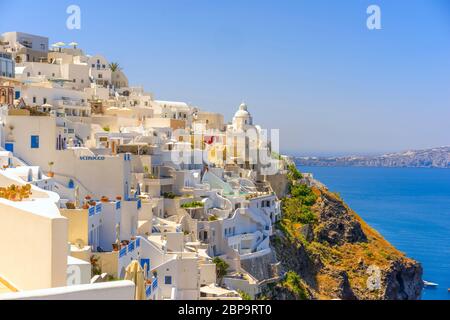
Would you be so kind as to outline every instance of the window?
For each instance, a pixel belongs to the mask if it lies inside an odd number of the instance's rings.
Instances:
[[[36,103],[36,97],[33,97],[32,101],[34,102],[32,103]]]
[[[38,75],[41,75],[41,72],[39,70]]]
[[[81,83],[84,83],[84,79],[81,79]]]
[[[46,104],[47,102],[47,98],[43,98],[43,104]]]
[[[39,136],[37,135],[32,135],[31,138],[31,148],[34,149],[39,148]]]
[[[76,79],[73,79],[73,83],[76,83]]]
[[[15,91],[15,97],[16,101],[18,99],[20,99],[20,94],[21,96],[20,91]]]
[[[55,77],[55,73],[52,73],[52,77]]]
[[[98,75],[99,80],[100,79],[102,79],[102,74],[100,72]]]
[[[30,77],[31,75],[31,73],[29,72],[27,72],[27,77]]]
[[[170,276],[165,276],[165,284],[167,285],[171,285],[172,283],[172,277]]]
[[[91,68],[95,68],[95,64],[90,65],[93,67]]]

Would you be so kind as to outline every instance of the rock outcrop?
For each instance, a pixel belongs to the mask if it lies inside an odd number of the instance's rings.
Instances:
[[[381,235],[369,226],[336,195],[323,188],[314,187],[321,184],[309,181],[315,194],[317,194],[317,201],[311,208],[317,218],[316,223],[306,224],[282,222],[270,241],[277,258],[281,263],[281,274],[292,270],[301,278],[302,284],[309,294],[311,299],[361,299],[408,300],[419,299],[423,286],[421,265],[417,262],[406,257],[385,240]],[[293,295],[281,281],[279,284],[266,289],[264,293],[269,299],[291,299]]]

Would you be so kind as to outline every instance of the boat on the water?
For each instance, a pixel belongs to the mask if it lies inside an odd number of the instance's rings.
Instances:
[[[438,286],[438,284],[436,283],[431,282],[423,280],[424,285],[425,287],[429,287],[434,288]]]

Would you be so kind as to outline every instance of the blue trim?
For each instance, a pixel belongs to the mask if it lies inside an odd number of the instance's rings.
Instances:
[[[100,204],[99,203],[96,207],[96,213],[100,213],[102,209],[102,205]]]
[[[95,208],[94,207],[90,207],[89,210],[89,216],[93,216],[95,213]]]
[[[32,149],[36,149],[39,148],[39,136],[37,135],[31,135],[31,147]]]
[[[14,143],[5,143],[5,150],[13,153],[14,151]]]
[[[70,179],[68,184],[68,188],[70,189],[74,189],[75,185],[73,180],[71,179]]]
[[[136,241],[136,247],[139,248],[140,246],[140,238],[137,238]]]
[[[121,258],[126,255],[127,251],[127,247],[125,247],[121,249],[119,253],[119,258]]]
[[[128,251],[130,252],[134,251],[135,247],[135,242],[131,242],[128,246]]]
[[[121,207],[121,201],[117,201],[119,202],[116,202],[116,210],[120,209]]]
[[[151,296],[152,290],[152,286],[148,286],[146,289],[146,296],[147,298]]]
[[[138,210],[141,209],[142,205],[142,201],[140,199],[138,200],[137,201],[137,208]]]
[[[153,281],[152,286],[153,289],[156,289],[158,286],[158,282],[156,277]]]
[[[148,258],[144,259],[140,259],[140,264],[146,274],[147,279],[148,278],[148,274],[149,274],[151,268],[150,267],[150,259]],[[146,270],[144,269],[145,265],[147,265],[147,269]]]

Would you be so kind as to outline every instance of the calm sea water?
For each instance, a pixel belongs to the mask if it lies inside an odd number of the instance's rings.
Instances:
[[[424,280],[439,283],[438,287],[434,289],[424,289],[422,299],[429,299],[450,300],[450,294],[447,289],[450,288],[450,169],[398,168],[332,167],[299,167],[300,171],[313,173],[315,178],[326,184],[331,191],[339,192],[344,200],[367,222],[376,229],[391,243],[409,256],[421,262],[424,269]]]

